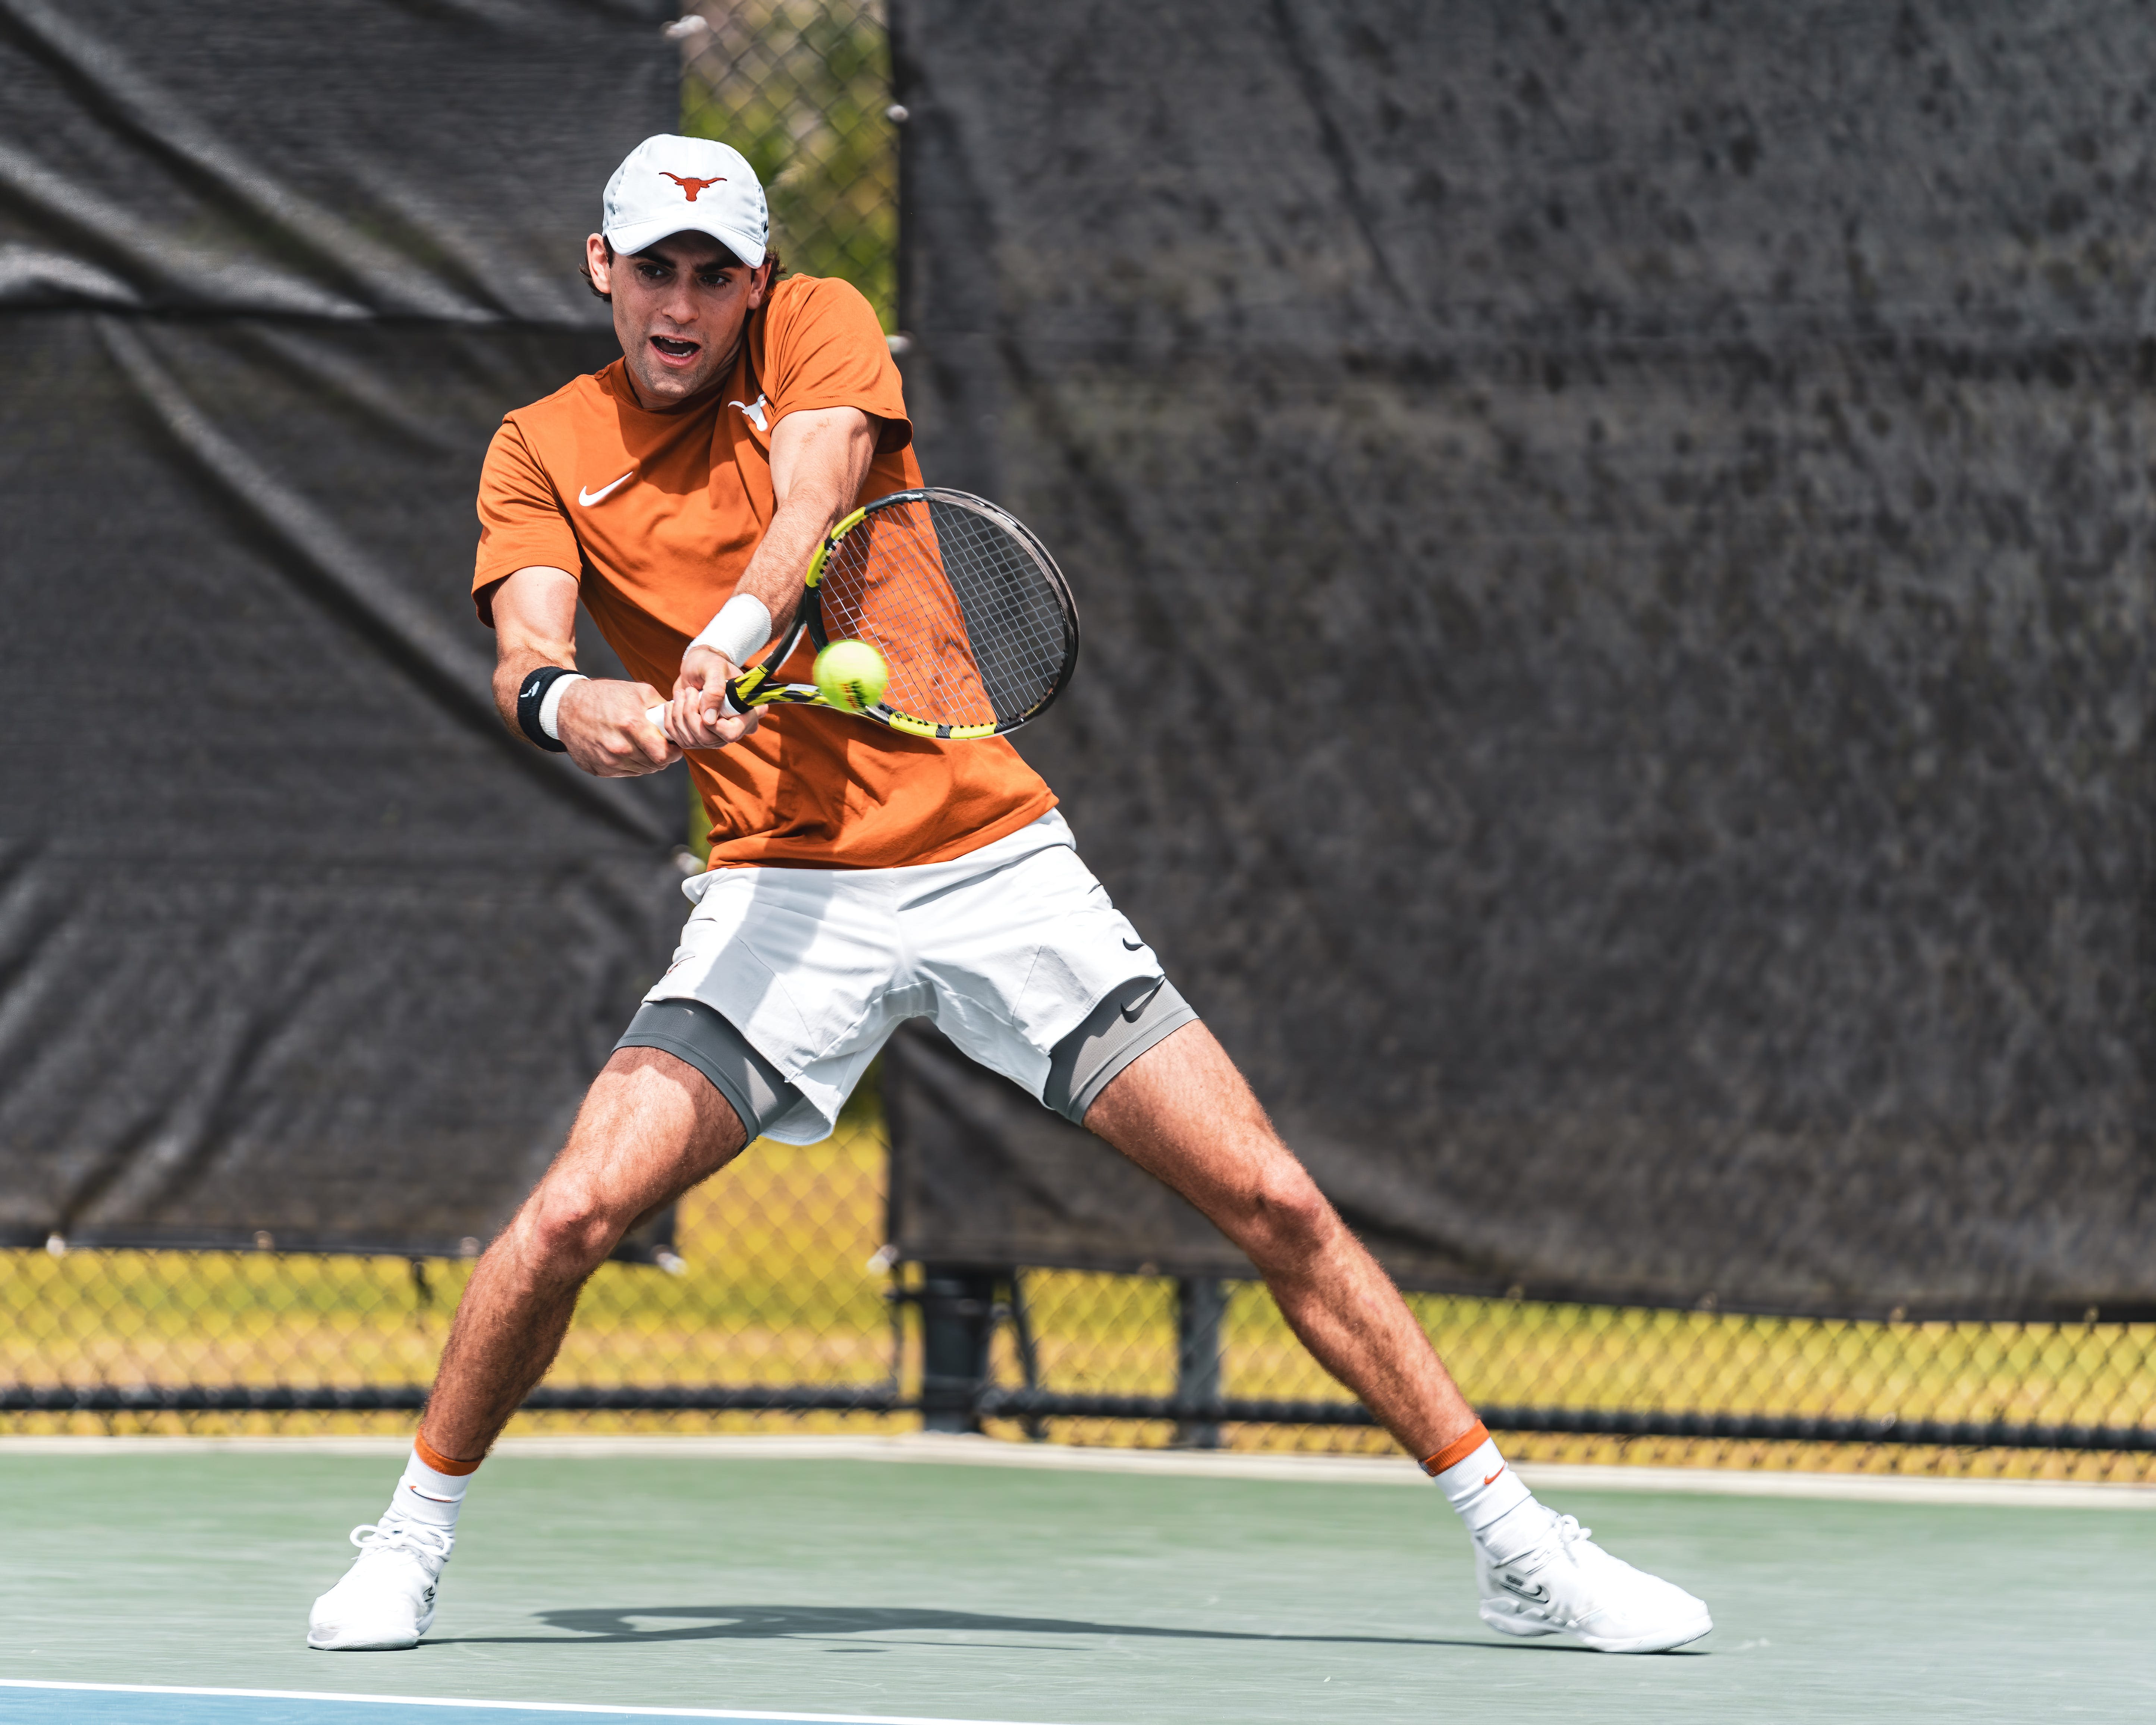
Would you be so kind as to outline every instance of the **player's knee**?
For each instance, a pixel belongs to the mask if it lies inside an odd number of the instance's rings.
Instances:
[[[531,1226],[534,1245],[542,1260],[558,1274],[582,1276],[605,1260],[624,1233],[627,1220],[595,1190],[588,1185],[565,1183],[549,1187],[538,1195]]]
[[[1291,1261],[1302,1258],[1321,1247],[1337,1224],[1337,1213],[1300,1165],[1293,1164],[1267,1171],[1258,1181],[1250,1199],[1250,1238],[1245,1248],[1262,1260]]]

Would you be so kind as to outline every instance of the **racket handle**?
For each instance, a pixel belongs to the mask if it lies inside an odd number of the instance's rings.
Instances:
[[[736,687],[742,679],[733,679],[726,683],[722,694],[722,704],[731,712],[737,715],[747,713],[752,710],[750,706],[740,701]],[[663,703],[647,709],[647,721],[655,726],[660,726],[668,706]]]

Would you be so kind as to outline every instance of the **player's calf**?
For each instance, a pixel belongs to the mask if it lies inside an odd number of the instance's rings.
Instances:
[[[481,1457],[551,1363],[572,1316],[579,1287],[638,1220],[723,1165],[741,1149],[746,1137],[731,1103],[696,1070],[665,1052],[641,1047],[619,1051],[593,1086],[562,1153],[502,1235],[480,1259],[460,1301],[429,1403],[427,1421],[388,1510],[378,1522],[354,1530],[359,1555],[344,1578],[314,1603],[308,1645],[324,1651],[412,1647],[432,1623],[440,1575],[454,1546],[455,1522],[469,1479]]]

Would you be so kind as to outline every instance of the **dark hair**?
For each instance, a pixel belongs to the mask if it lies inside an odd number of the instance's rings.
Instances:
[[[592,278],[588,262],[579,265],[578,273],[586,280],[588,290],[598,299],[611,304],[611,294],[599,290]],[[720,257],[716,261],[721,268],[748,268],[736,254],[721,244]],[[764,263],[769,266],[768,280],[775,280],[782,270],[781,256],[774,248],[766,251]],[[609,267],[614,263],[616,254],[611,242],[601,237],[607,262]]]

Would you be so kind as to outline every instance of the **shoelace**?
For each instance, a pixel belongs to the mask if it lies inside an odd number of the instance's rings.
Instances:
[[[453,1543],[452,1536],[445,1530],[413,1521],[400,1519],[383,1523],[362,1524],[351,1530],[350,1543],[362,1552],[402,1550],[438,1566],[447,1561]]]
[[[1549,1528],[1550,1540],[1511,1560],[1503,1566],[1522,1577],[1539,1574],[1554,1558],[1562,1557],[1574,1563],[1572,1547],[1591,1540],[1592,1530],[1581,1525],[1574,1516],[1566,1514],[1554,1516]]]

